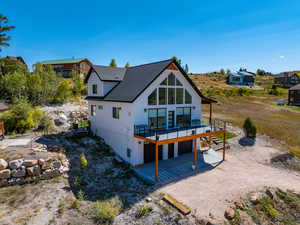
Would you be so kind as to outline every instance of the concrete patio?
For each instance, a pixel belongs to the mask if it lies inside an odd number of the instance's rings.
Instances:
[[[160,184],[164,183],[168,183],[178,179],[180,179],[197,174],[205,172],[209,170],[213,169],[222,162],[221,152],[208,151],[202,154],[198,151],[197,160],[197,165],[194,171],[192,167],[194,160],[194,153],[189,153],[183,154],[178,157],[173,159],[163,160],[159,160],[158,166],[159,170],[158,175],[158,179],[159,180],[155,181],[155,163],[146,163],[143,167],[139,168],[133,168],[136,173],[142,178],[149,183],[160,183]]]

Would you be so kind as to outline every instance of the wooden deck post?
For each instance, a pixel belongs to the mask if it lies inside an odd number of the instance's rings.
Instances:
[[[155,146],[155,180],[158,180],[158,144],[156,141]]]
[[[197,159],[197,139],[193,139],[194,141],[194,166],[196,169]]]
[[[224,120],[224,130],[223,145],[223,160],[225,160],[225,156],[226,146],[226,123]]]

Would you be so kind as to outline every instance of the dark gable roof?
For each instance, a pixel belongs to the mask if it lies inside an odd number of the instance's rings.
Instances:
[[[101,66],[93,66],[89,72],[86,78],[85,82],[87,82],[91,73],[92,73],[93,69],[97,74],[101,80],[106,80],[112,81],[112,80],[109,74],[113,74],[117,72],[121,75],[125,71],[123,78],[112,90],[108,92],[106,96],[102,97],[94,97],[88,96],[87,99],[95,100],[123,102],[133,102],[160,74],[172,63],[176,64],[176,65],[194,89],[203,100],[203,103],[217,102],[215,100],[209,99],[202,95],[202,94],[195,85],[178,63],[172,59],[162,61],[130,67],[126,69],[122,68],[106,67],[109,72],[105,77],[105,79],[97,71],[97,67],[103,71]]]
[[[289,90],[300,90],[300,84],[296,85],[290,88]]]
[[[102,66],[94,65],[92,66],[94,70],[100,78],[101,80],[108,81],[122,81],[126,71],[126,68],[112,67],[106,66]]]

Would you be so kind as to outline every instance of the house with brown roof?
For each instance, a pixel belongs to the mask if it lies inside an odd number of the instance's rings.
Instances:
[[[296,85],[289,89],[289,93],[288,102],[289,105],[300,106],[300,84]]]
[[[278,84],[285,88],[289,88],[295,85],[300,83],[300,78],[298,74],[296,72],[292,71],[290,72],[286,72],[280,73],[280,74],[275,76],[274,81],[275,84]]]
[[[66,78],[72,77],[71,76],[72,69],[73,70],[75,70],[82,76],[86,75],[90,69],[91,65],[92,65],[90,61],[86,58],[69,58],[71,59],[66,59],[50,60],[42,61],[39,63],[46,65],[51,65],[56,73]]]

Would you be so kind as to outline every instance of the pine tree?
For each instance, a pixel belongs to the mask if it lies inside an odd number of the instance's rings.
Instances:
[[[130,66],[129,62],[127,62],[125,66],[125,68],[129,68]]]
[[[172,59],[176,61],[180,66],[182,62],[181,59],[180,59],[175,56],[173,56]]]
[[[113,67],[117,67],[117,64],[115,59],[112,59],[110,63],[110,66]]]
[[[224,75],[225,74],[225,70],[223,68],[220,70],[220,74]]]
[[[188,66],[189,65],[185,64],[185,68],[184,69],[187,74],[188,74],[189,70]]]
[[[6,32],[11,30],[15,28],[15,26],[6,26],[6,25],[8,22],[8,18],[5,16],[1,14],[0,15],[0,46],[9,46],[8,40],[9,42],[10,38],[11,37],[7,36]],[[1,52],[1,47],[0,50]]]

